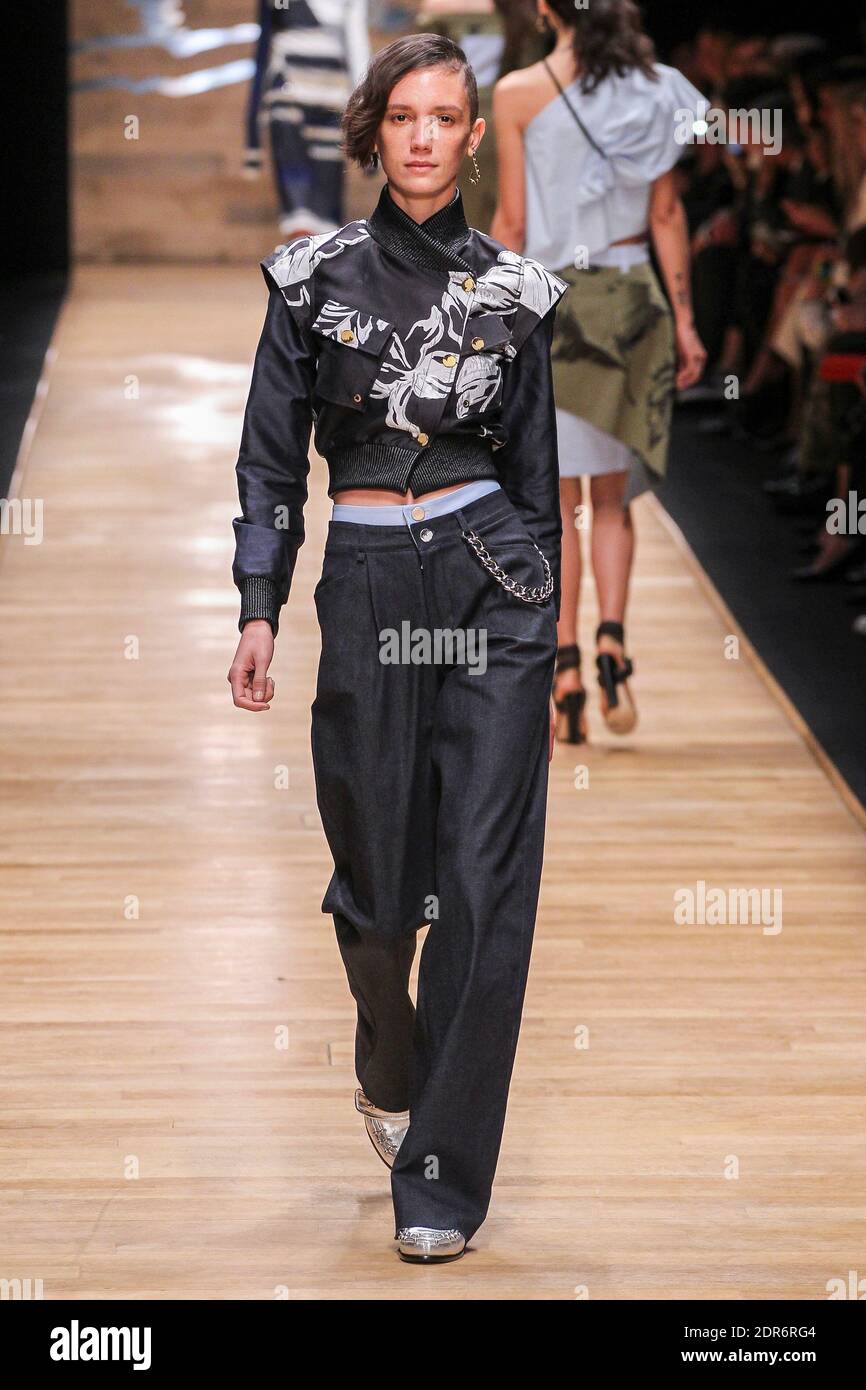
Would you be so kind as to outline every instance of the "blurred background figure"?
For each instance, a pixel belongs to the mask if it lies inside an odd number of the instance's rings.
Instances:
[[[468,224],[489,234],[496,207],[498,174],[495,129],[493,119],[493,87],[500,77],[541,59],[549,46],[546,35],[536,27],[535,0],[420,0],[416,16],[416,29],[448,36],[462,48],[474,70],[478,87],[479,115],[486,120],[486,129],[477,155],[481,175],[474,183],[471,177],[461,179],[461,195]]]
[[[705,356],[692,321],[687,221],[671,171],[684,152],[695,121],[709,103],[680,71],[657,62],[633,0],[596,0],[584,11],[567,0],[538,0],[537,27],[555,41],[548,59],[499,80],[494,93],[494,109],[500,157],[498,203],[491,231],[505,246],[538,260],[572,286],[558,312],[553,349],[563,524],[561,612],[555,700],[559,714],[556,736],[569,742],[583,742],[587,727],[577,630],[582,561],[578,527],[583,499],[581,477],[588,476],[592,515],[591,557],[599,608],[596,661],[604,720],[615,734],[629,733],[637,718],[628,678],[633,668],[624,651],[624,618],[635,545],[629,503],[662,479],[666,470],[674,390],[699,380]],[[667,300],[650,259],[654,249],[668,293]],[[682,112],[692,113],[684,131]]]
[[[272,170],[280,209],[279,231],[287,238],[336,230],[345,223],[343,199],[344,156],[341,147],[340,120],[350,94],[364,72],[370,56],[368,0],[258,0],[260,33],[255,56],[255,73],[247,106],[245,170],[253,177],[263,166],[263,143],[269,142]]]

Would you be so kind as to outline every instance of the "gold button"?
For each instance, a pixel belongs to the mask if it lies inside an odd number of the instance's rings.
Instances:
[[[452,367],[456,364],[457,358],[452,354],[448,354],[443,360],[443,364],[448,367]]]
[[[349,342],[354,339],[354,335],[353,330],[347,328],[347,329],[342,330],[340,336],[342,341]]]
[[[417,506],[412,509],[412,515],[413,519],[418,520],[424,519],[426,514],[424,508]]]
[[[428,444],[428,435],[422,432],[418,434],[417,439],[422,446]]]
[[[485,345],[485,340],[481,337],[474,337],[472,340],[472,347],[477,350],[482,349]]]
[[[469,291],[475,288],[475,280],[470,275],[463,280],[463,286],[464,290]]]
[[[362,401],[362,395],[356,392],[353,396],[353,400],[357,403]]]

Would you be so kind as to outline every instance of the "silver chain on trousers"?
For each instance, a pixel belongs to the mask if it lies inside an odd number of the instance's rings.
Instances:
[[[551,597],[553,590],[553,578],[548,560],[538,546],[531,542],[541,558],[545,572],[545,582],[543,586],[529,586],[521,584],[510,576],[489,553],[480,537],[472,530],[462,530],[462,536],[475,552],[484,568],[507,590],[523,601],[530,603],[544,603]]]

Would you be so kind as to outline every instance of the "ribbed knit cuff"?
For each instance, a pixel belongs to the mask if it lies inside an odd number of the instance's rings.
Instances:
[[[240,585],[241,601],[241,609],[238,628],[242,631],[246,622],[253,619],[265,619],[270,623],[275,638],[278,631],[280,606],[278,602],[276,588],[273,580],[266,576],[252,576],[242,580]]]

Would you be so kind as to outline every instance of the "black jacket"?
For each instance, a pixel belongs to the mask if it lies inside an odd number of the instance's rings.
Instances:
[[[242,515],[233,520],[236,545],[232,574],[243,598],[239,626],[254,617],[267,617],[276,634],[280,609],[287,599],[299,547],[303,543],[311,426],[315,424],[315,448],[329,464],[329,495],[349,487],[385,488],[420,495],[448,484],[496,477],[552,566],[558,616],[561,525],[556,427],[550,355],[556,305],[569,284],[532,258],[522,257],[466,224],[459,187],[448,205],[420,224],[398,207],[384,184],[375,212],[334,232],[302,237],[278,248],[260,263],[271,294],[253,370],[236,469]]]

